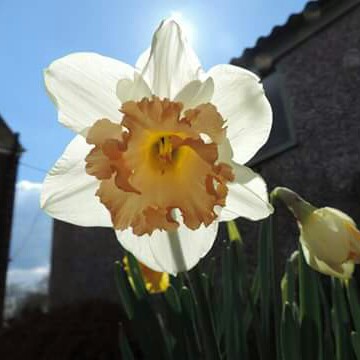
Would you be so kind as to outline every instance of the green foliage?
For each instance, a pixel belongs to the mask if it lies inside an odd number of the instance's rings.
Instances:
[[[285,360],[360,360],[360,302],[358,286],[355,279],[345,282],[321,275],[313,270],[306,264],[301,248],[287,260],[284,274],[277,273],[276,266],[273,220],[271,217],[261,222],[258,243],[258,266],[253,275],[249,275],[242,239],[234,221],[228,224],[229,238],[218,261],[210,259],[204,264],[199,265],[188,273],[172,278],[171,285],[164,294],[147,294],[136,259],[129,254],[129,266],[133,281],[131,285],[120,262],[116,263],[116,277],[121,305],[132,325],[132,332],[137,337],[130,343],[122,326],[120,332],[120,346],[124,359],[134,359],[132,344],[137,343],[145,359],[223,359],[266,360],[270,359]]]

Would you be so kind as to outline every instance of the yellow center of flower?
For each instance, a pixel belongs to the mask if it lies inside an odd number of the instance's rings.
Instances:
[[[157,145],[158,149],[158,153],[160,160],[164,161],[165,162],[171,162],[172,158],[172,153],[173,149],[172,144],[170,140],[169,136],[161,136],[159,140],[156,145]]]
[[[154,170],[159,170],[163,175],[166,171],[170,171],[176,163],[178,159],[179,153],[179,149],[174,148],[171,139],[171,135],[167,134],[161,134],[163,135],[157,136],[156,140],[149,154],[150,158],[149,160],[153,166]]]
[[[173,216],[173,209],[179,209],[185,225],[192,229],[196,229],[202,224],[209,225],[217,218],[213,208],[217,205],[224,206],[227,193],[226,183],[234,178],[231,167],[223,163],[218,163],[218,146],[224,141],[225,135],[224,121],[213,105],[204,104],[184,112],[182,103],[154,97],[150,99],[145,98],[138,102],[132,101],[125,102],[120,110],[124,114],[122,124],[116,124],[106,119],[98,120],[88,132],[87,142],[95,146],[86,158],[86,171],[101,181],[97,194],[102,202],[110,211],[114,228],[123,230],[131,226],[136,235],[151,234],[155,229],[166,230],[174,230],[180,225]],[[206,144],[201,135],[206,135],[210,140]]]

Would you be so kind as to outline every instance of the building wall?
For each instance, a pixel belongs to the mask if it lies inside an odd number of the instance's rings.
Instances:
[[[6,276],[9,259],[9,253],[11,233],[13,208],[14,202],[16,177],[20,146],[18,142],[17,135],[12,135],[8,137],[11,146],[8,153],[2,152],[0,154],[0,232],[0,328],[2,325],[2,321],[4,301],[6,282]]]
[[[55,220],[54,224],[53,233],[52,257],[49,294],[50,292],[50,307],[57,307],[62,305],[91,300],[99,299],[117,302],[117,296],[114,278],[114,262],[122,258],[122,253],[118,242],[112,229],[106,228],[80,227]]]
[[[340,19],[295,49],[277,64],[277,71],[283,74],[285,99],[288,103],[297,138],[298,146],[265,162],[257,167],[269,185],[269,189],[279,186],[289,187],[317,206],[331,206],[341,209],[349,214],[360,224],[360,103],[359,99],[360,79],[360,8]],[[297,247],[298,231],[294,218],[280,205],[277,209],[277,233],[280,270],[283,270],[284,258]],[[252,241],[256,230],[245,222],[240,222],[246,233],[248,247],[253,255],[257,243]]]

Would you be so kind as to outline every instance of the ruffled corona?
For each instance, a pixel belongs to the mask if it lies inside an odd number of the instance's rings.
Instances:
[[[121,230],[131,227],[136,235],[150,234],[156,229],[171,231],[180,225],[174,217],[174,210],[179,208],[185,225],[192,230],[197,229],[202,224],[209,225],[216,219],[215,206],[225,206],[228,190],[226,184],[234,179],[231,166],[218,161],[218,146],[225,138],[224,120],[211,103],[204,104],[184,112],[182,103],[159,98],[154,95],[151,99],[145,98],[138,102],[132,101],[125,102],[120,109],[124,116],[121,124],[116,124],[106,119],[99,120],[88,130],[87,143],[95,145],[86,158],[86,172],[101,181],[99,188],[96,194],[109,211],[115,228]]]

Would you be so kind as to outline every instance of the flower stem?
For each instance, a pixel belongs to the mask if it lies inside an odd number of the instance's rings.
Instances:
[[[170,241],[170,245],[174,261],[176,265],[177,272],[182,272],[187,270],[186,262],[185,259],[183,251],[181,245],[178,230],[173,230],[175,231],[168,231],[167,234]]]

